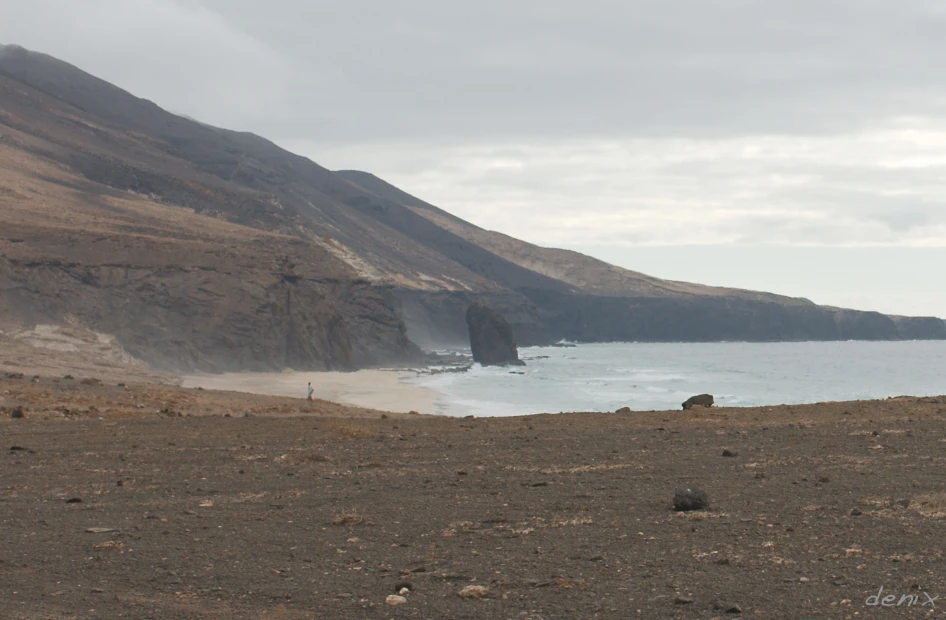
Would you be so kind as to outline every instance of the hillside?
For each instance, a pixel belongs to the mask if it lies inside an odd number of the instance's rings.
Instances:
[[[0,46],[0,328],[13,329],[42,322],[66,323],[113,335],[129,353],[160,368],[179,370],[351,368],[417,360],[423,348],[463,343],[466,330],[462,315],[472,300],[483,300],[500,310],[512,324],[521,345],[559,340],[749,340],[946,338],[946,325],[940,319],[895,317],[821,307],[807,301],[770,294],[666,281],[622,269],[577,253],[540,247],[475,227],[364,172],[332,172],[255,135],[219,129],[175,115],[61,61],[14,46]]]

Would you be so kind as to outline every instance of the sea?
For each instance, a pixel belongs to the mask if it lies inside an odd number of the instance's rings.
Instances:
[[[436,391],[436,413],[447,415],[503,416],[578,411],[614,411],[625,406],[639,411],[677,409],[685,399],[696,394],[713,393],[717,405],[742,407],[884,398],[903,395],[926,396],[946,394],[946,341],[913,341],[879,342],[851,341],[839,342],[743,343],[608,343],[519,348],[523,367],[483,367],[475,364],[469,371],[422,374],[404,381]]]

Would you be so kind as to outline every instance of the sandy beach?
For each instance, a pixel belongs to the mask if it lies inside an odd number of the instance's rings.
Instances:
[[[354,372],[305,372],[287,371],[280,373],[227,373],[215,375],[205,374],[190,375],[183,377],[182,387],[241,392],[295,398],[305,398],[308,381],[312,383],[314,398],[360,407],[403,413],[414,411],[424,414],[435,414],[437,393],[432,390],[404,382],[415,376],[414,372],[399,370],[361,370]]]

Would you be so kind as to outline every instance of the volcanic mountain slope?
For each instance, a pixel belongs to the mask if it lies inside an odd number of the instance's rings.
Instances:
[[[522,345],[564,338],[579,340],[745,340],[946,337],[946,324],[937,319],[908,319],[819,307],[807,301],[761,293],[665,281],[622,269],[573,252],[541,248],[478,228],[362,172],[330,172],[255,135],[219,129],[175,115],[54,58],[12,46],[0,47],[0,326],[66,321],[116,336],[129,353],[165,369],[349,368],[417,359],[420,351],[409,339],[427,347],[465,342],[464,312],[472,300],[486,301],[504,313]]]
[[[657,341],[890,339],[946,339],[946,323],[934,317],[903,317],[814,305],[810,300],[761,292],[664,280],[621,268],[573,251],[540,247],[497,232],[484,230],[406,193],[371,174],[358,171],[340,171],[336,173],[384,200],[399,204],[452,233],[520,267],[572,286],[571,294],[563,296],[556,290],[511,286],[537,307],[547,334],[580,341],[638,340]],[[455,325],[457,308],[441,313],[440,321],[452,320],[454,324],[442,331],[456,334],[464,331]],[[429,305],[436,295],[424,295],[422,303],[409,303],[419,296],[402,293],[406,308]],[[450,306],[449,296],[440,296],[440,304]],[[430,324],[437,320],[428,311],[425,317]]]

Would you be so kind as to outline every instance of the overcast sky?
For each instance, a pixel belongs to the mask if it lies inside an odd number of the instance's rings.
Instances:
[[[734,0],[636,1],[482,0],[460,4],[441,0],[328,2],[319,0],[0,0],[0,40],[57,56],[173,111],[216,125],[258,133],[327,167],[364,169],[479,225],[545,245],[575,248],[653,275],[782,292],[824,303],[903,313],[946,315],[946,99],[946,4],[932,0]]]

